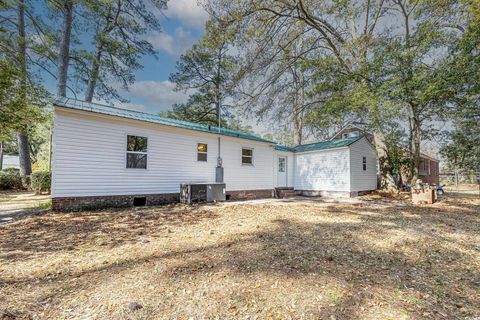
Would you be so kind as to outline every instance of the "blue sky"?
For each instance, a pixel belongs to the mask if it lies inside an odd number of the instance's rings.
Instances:
[[[148,40],[152,43],[158,54],[158,59],[150,56],[143,57],[141,64],[145,67],[135,73],[136,81],[127,91],[120,89],[120,94],[131,102],[123,104],[124,108],[153,113],[170,109],[172,104],[186,101],[187,97],[186,93],[174,91],[174,84],[168,81],[169,74],[174,72],[176,62],[182,53],[188,49],[202,37],[208,15],[202,7],[198,5],[197,0],[169,0],[168,5],[168,10],[164,11],[161,18],[162,32],[153,33],[147,36]],[[55,79],[44,72],[42,78],[47,89],[55,93]],[[82,39],[82,46],[89,47],[91,40],[86,36]],[[84,92],[77,92],[77,98],[83,99]],[[33,2],[34,6],[43,6],[44,2]],[[67,92],[67,95],[73,97],[72,92]],[[41,11],[41,7],[36,8]]]
[[[208,16],[202,7],[198,5],[197,0],[170,0],[168,4],[168,10],[164,11],[165,17],[161,19],[162,23],[163,32],[153,34],[148,36],[149,41],[153,44],[158,53],[158,59],[151,57],[145,57],[142,62],[144,69],[136,73],[136,82],[130,88],[128,92],[122,91],[122,94],[126,96],[131,102],[125,106],[136,110],[154,113],[169,109],[173,103],[184,102],[187,97],[186,93],[173,91],[174,85],[168,81],[169,74],[175,71],[175,65],[177,60],[183,52],[191,47],[203,35],[205,22]]]

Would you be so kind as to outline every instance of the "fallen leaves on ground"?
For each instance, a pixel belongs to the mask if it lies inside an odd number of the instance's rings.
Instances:
[[[48,213],[0,226],[0,317],[26,318],[167,319],[185,318],[200,319],[208,318],[309,319],[454,319],[480,316],[480,200],[472,193],[451,193],[432,206],[414,206],[402,201],[369,196],[352,203],[336,203],[310,200],[231,203],[190,207],[178,205],[139,209],[92,211],[76,213]]]

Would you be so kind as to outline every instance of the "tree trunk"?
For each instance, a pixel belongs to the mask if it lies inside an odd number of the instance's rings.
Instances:
[[[92,102],[96,85],[98,79],[100,68],[100,64],[102,53],[102,47],[101,43],[98,43],[96,47],[95,55],[93,59],[92,64],[90,75],[88,81],[85,98],[85,101],[90,102]]]
[[[19,159],[20,173],[22,176],[26,176],[30,175],[32,171],[31,166],[30,156],[29,149],[29,142],[28,135],[23,133],[19,133],[17,139],[19,155]]]
[[[420,126],[421,124],[418,115],[415,115],[412,120],[413,121],[412,134],[412,155],[413,159],[412,164],[412,175],[411,184],[414,185],[419,177],[420,150],[421,134],[421,130]]]
[[[68,76],[69,56],[70,42],[71,36],[71,32],[73,20],[73,0],[65,0],[63,7],[64,15],[64,19],[62,31],[61,42],[59,50],[58,61],[58,70],[57,95],[61,97],[66,97],[67,80]]]
[[[220,84],[218,83],[216,84],[215,85],[215,105],[216,119],[218,127],[220,128],[221,122],[221,99]]]
[[[298,145],[302,144],[303,138],[303,109],[305,102],[305,83],[303,71],[300,71],[299,88],[299,99],[297,99],[297,103],[294,107],[293,113],[294,135],[294,145]]]
[[[17,58],[20,70],[21,70],[21,92],[22,104],[26,103],[27,78],[26,80],[27,73],[26,62],[26,48],[25,25],[25,0],[18,0],[17,17],[18,46],[18,54]],[[29,148],[29,140],[26,132],[26,128],[21,132],[19,132],[17,137],[19,153],[19,160],[20,172],[22,176],[31,175],[31,162]]]
[[[218,126],[219,127],[220,127],[221,119],[221,107],[219,102],[217,102],[216,105],[216,118]]]
[[[3,170],[3,146],[4,142],[2,141],[0,141],[0,171]]]
[[[458,175],[457,162],[455,159],[454,166],[454,178],[456,189],[458,189]]]
[[[396,183],[391,172],[392,172],[391,166],[389,164],[388,156],[383,156],[379,158],[380,170],[380,189],[390,192],[398,192],[398,188]]]
[[[302,142],[303,138],[303,124],[301,114],[298,109],[300,108],[296,105],[294,105],[293,108],[293,117],[294,137],[294,144],[299,146]]]

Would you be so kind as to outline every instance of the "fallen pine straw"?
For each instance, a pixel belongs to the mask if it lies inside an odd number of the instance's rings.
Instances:
[[[361,203],[327,203],[311,201],[246,203],[191,207],[179,205],[133,210],[111,210],[65,214],[51,213],[0,226],[0,317],[55,319],[85,318],[106,319],[202,319],[206,318],[231,319],[243,318],[274,319],[461,319],[480,316],[480,201],[470,194],[454,194],[431,206],[414,206],[385,199],[366,198]]]

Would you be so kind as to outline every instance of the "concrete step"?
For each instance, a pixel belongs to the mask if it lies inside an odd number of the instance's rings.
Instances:
[[[276,196],[276,198],[287,198],[294,197],[300,195],[300,192],[295,190],[292,188],[276,188],[275,192]]]

